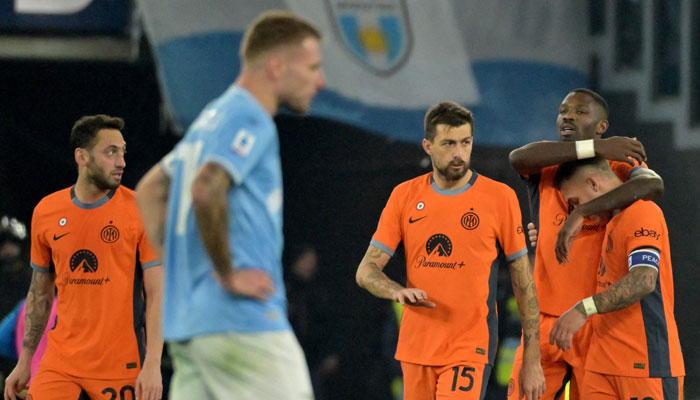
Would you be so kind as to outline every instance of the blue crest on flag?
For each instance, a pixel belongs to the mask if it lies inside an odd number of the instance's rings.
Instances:
[[[337,37],[351,55],[362,64],[378,75],[389,75],[399,69],[407,60],[413,45],[413,39],[406,5],[404,0],[326,0],[331,20]]]

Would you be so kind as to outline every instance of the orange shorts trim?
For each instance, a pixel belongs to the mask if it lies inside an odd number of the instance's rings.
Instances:
[[[135,400],[135,378],[126,379],[110,380],[91,379],[74,377],[54,370],[40,368],[33,380],[27,396],[27,400],[81,400],[85,399],[124,400]]]
[[[562,399],[567,382],[571,382],[569,396],[569,400],[579,400],[582,387],[584,372],[584,365],[593,330],[591,324],[587,323],[574,335],[571,349],[565,352],[561,351],[554,345],[549,345],[549,335],[558,317],[547,314],[540,314],[540,340],[541,364],[545,378],[546,390],[540,400],[549,400]],[[521,344],[516,351],[508,391],[508,400],[519,400],[519,376],[522,363],[523,348],[521,339]]]
[[[649,378],[645,377],[628,377],[600,374],[595,372],[587,371],[583,383],[583,397],[587,400],[614,400],[618,399],[659,400],[683,400],[684,377]]]
[[[404,400],[422,400],[427,399],[446,400],[450,399],[471,400],[480,400],[484,398],[487,385],[492,369],[492,365],[464,362],[459,362],[443,366],[427,366],[405,362],[401,362],[404,384]]]

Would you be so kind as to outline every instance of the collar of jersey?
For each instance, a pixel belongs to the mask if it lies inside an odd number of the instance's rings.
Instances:
[[[71,200],[73,204],[80,208],[85,209],[94,209],[99,207],[103,205],[109,201],[113,197],[116,192],[116,188],[111,190],[106,196],[97,201],[93,203],[85,203],[80,201],[75,194],[75,189],[72,185],[70,192],[71,196]]]
[[[434,179],[433,174],[430,175],[430,180],[431,188],[437,193],[441,195],[450,196],[458,195],[464,192],[470,188],[474,183],[478,175],[476,171],[472,169],[472,176],[469,180],[464,186],[454,189],[442,189],[438,187]]]

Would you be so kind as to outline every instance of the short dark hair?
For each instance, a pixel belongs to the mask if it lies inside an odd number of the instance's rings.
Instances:
[[[580,169],[587,166],[593,167],[605,173],[612,173],[608,161],[602,157],[596,156],[596,157],[570,161],[560,164],[557,170],[554,180],[554,186],[558,191],[564,182],[572,178],[573,175]]]
[[[603,109],[605,113],[605,117],[607,118],[609,114],[609,110],[607,102],[601,95],[594,91],[590,89],[584,88],[576,88],[569,93],[583,93],[588,95],[593,98],[596,103]]]
[[[313,37],[321,40],[321,33],[314,25],[292,13],[284,11],[275,10],[271,10],[262,13],[253,21],[244,34],[241,44],[240,51],[240,55],[243,60],[251,60],[263,53],[269,50],[279,46],[298,44],[308,37]]]
[[[424,123],[425,139],[432,142],[436,135],[436,126],[442,124],[452,127],[458,127],[468,123],[473,129],[474,125],[474,118],[470,110],[454,102],[442,102],[432,106],[426,113]]]
[[[102,114],[90,116],[84,116],[75,122],[72,129],[70,139],[71,146],[74,148],[84,148],[89,150],[94,146],[96,137],[99,131],[103,129],[111,129],[122,130],[124,126],[124,119],[117,117],[113,117]]]

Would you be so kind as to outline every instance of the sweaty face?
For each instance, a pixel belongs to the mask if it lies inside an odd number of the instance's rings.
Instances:
[[[98,132],[97,138],[97,142],[89,152],[88,150],[89,158],[86,175],[88,181],[99,189],[104,190],[109,190],[117,188],[120,184],[125,166],[124,156],[126,152],[126,144],[120,132],[115,129],[103,129]]]
[[[431,156],[435,173],[439,174],[442,178],[448,181],[457,181],[464,177],[469,169],[473,140],[471,124],[468,123],[458,127],[452,127],[442,124],[436,126],[436,135],[432,142],[428,142]]]
[[[321,67],[322,59],[320,42],[316,38],[310,37],[306,37],[299,45],[291,47],[284,52],[284,56],[285,68],[280,81],[281,88],[279,97],[280,105],[285,107],[294,112],[301,113],[305,113],[309,110],[311,102],[318,91],[325,86],[325,79]]]
[[[598,137],[603,134],[607,127],[606,117],[603,108],[589,95],[585,93],[573,92],[564,98],[560,106],[557,121],[557,126],[561,141],[571,141],[593,139]]]

